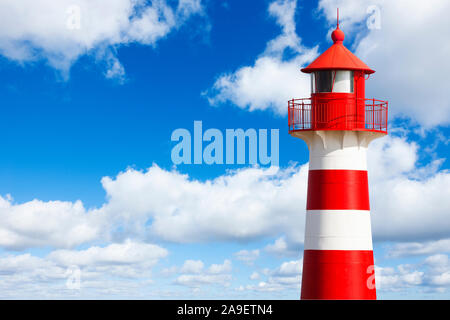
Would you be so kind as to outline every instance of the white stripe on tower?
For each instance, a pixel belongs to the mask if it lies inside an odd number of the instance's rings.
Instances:
[[[366,155],[368,147],[368,143],[375,137],[368,137],[366,132],[338,131],[317,131],[312,135],[309,134],[308,144],[310,153],[309,170],[367,170],[367,159]]]
[[[304,249],[307,250],[373,250],[372,245],[372,239],[370,217],[369,211],[359,210],[308,210],[306,216],[305,236]]]

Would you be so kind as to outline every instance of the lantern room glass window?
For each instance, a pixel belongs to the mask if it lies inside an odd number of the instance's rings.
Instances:
[[[316,71],[311,74],[311,89],[312,93],[328,92],[341,93],[354,93],[354,75],[353,71],[347,70],[328,70],[326,71]]]

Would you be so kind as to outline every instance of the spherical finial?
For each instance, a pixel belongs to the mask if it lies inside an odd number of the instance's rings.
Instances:
[[[331,35],[332,39],[335,42],[333,43],[339,42],[343,42],[345,37],[345,35],[343,31],[339,29],[339,8],[337,8],[337,25],[336,30],[333,31]]]
[[[332,32],[331,37],[334,43],[339,42],[343,42],[345,37],[345,36],[344,32],[337,27],[337,29]]]

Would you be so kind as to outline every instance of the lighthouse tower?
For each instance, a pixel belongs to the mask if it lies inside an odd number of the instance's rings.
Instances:
[[[376,299],[370,212],[366,153],[370,142],[387,134],[387,101],[365,98],[365,82],[374,71],[353,54],[343,45],[344,33],[339,28],[339,17],[337,27],[331,35],[334,44],[301,72],[311,74],[311,98],[293,99],[288,102],[289,114],[289,134],[305,141],[310,151],[303,265],[301,299]]]

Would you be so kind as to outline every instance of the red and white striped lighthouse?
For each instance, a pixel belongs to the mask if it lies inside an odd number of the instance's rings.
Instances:
[[[292,136],[303,139],[307,144],[310,152],[308,184],[301,298],[306,299],[376,299],[370,213],[366,152],[371,141],[387,134],[387,101],[365,98],[365,82],[374,71],[348,50],[343,44],[344,34],[339,28],[339,19],[336,27],[332,34],[333,45],[302,71],[311,74],[311,98],[289,100],[289,132]]]

